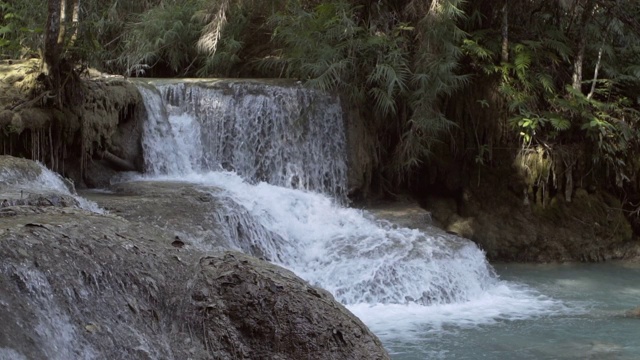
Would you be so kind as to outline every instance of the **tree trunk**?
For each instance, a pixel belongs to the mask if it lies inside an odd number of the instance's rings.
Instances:
[[[582,80],[583,76],[583,65],[587,41],[586,30],[594,9],[595,0],[586,0],[585,6],[583,8],[579,26],[580,32],[579,36],[578,49],[574,62],[574,67],[572,79],[572,88],[578,91],[581,91]]]
[[[578,52],[574,61],[574,69],[572,79],[572,88],[578,91],[581,91],[582,78],[583,74],[583,67],[584,57],[586,45],[586,40],[584,36],[582,36],[579,42],[578,48]]]
[[[508,34],[509,30],[508,17],[508,0],[505,0],[502,10],[502,54],[501,59],[502,63],[508,63],[509,59],[509,41]]]
[[[68,22],[67,13],[68,11],[67,0],[59,0],[60,6],[60,18],[59,22],[60,24],[58,38],[58,43],[59,45],[64,44],[65,40],[65,36],[67,24]]]
[[[60,29],[58,37],[58,44],[61,49],[67,48],[73,45],[77,37],[80,11],[80,0],[60,0]]]
[[[60,62],[61,48],[59,41],[61,26],[62,0],[48,0],[48,14],[45,32],[44,51],[44,63],[45,67],[44,72],[49,75],[51,82],[50,86],[55,94],[57,104],[61,105],[61,96],[60,92],[61,84]]]
[[[72,17],[71,22],[72,32],[69,39],[68,46],[73,46],[76,40],[78,34],[79,28],[80,6],[80,4],[81,0],[72,0]]]
[[[62,1],[58,0],[48,0],[48,14],[45,32],[44,55],[44,60],[47,72],[51,73],[56,71],[58,69],[60,53],[59,39],[61,22]]]
[[[599,69],[600,69],[603,52],[604,44],[599,49],[597,62],[594,71],[594,75],[591,86],[591,89],[588,95],[587,94],[587,99],[591,99],[595,93],[597,80],[598,80]]]

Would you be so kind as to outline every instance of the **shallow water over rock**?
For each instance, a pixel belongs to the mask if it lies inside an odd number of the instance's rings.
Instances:
[[[177,240],[175,230],[151,224],[150,217],[132,222],[114,214],[99,214],[73,206],[5,206],[0,216],[0,359],[231,359],[246,358],[297,359],[308,357],[316,359],[388,359],[379,341],[366,326],[323,290],[312,286],[287,270],[238,252],[204,252]],[[162,189],[146,187],[141,193],[152,198],[157,207],[163,205],[157,200],[165,194]],[[196,187],[184,187],[180,195],[201,196]]]

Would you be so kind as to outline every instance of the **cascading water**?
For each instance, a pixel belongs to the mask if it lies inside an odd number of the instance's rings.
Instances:
[[[80,359],[85,360],[98,358],[97,352],[78,335],[79,331],[70,318],[68,313],[60,308],[55,300],[54,290],[44,274],[32,268],[24,267],[9,269],[5,266],[0,269],[0,273],[12,273],[22,283],[29,295],[25,301],[31,309],[36,311],[37,326],[33,329],[40,342],[40,347],[48,358],[54,360]],[[0,359],[27,359],[19,353],[5,355],[12,357],[3,357],[2,349],[0,349]]]
[[[60,175],[55,173],[38,163],[36,169],[17,171],[11,168],[0,168],[0,192],[21,192],[13,201],[18,201],[33,194],[37,195],[43,193],[59,194],[74,199],[80,208],[96,213],[104,213],[104,210],[95,203],[75,194],[73,187],[69,188]],[[47,201],[50,202],[59,196],[53,194]]]
[[[230,199],[245,208],[253,217],[256,225],[250,225],[244,220],[242,228],[264,238],[264,228],[278,235],[258,245],[266,257],[292,269],[299,274],[331,291],[343,303],[443,303],[465,301],[493,286],[496,280],[481,251],[469,241],[425,234],[416,230],[386,226],[366,218],[362,212],[338,206],[328,195],[341,199],[346,185],[346,151],[343,121],[338,101],[326,95],[297,86],[279,86],[249,83],[220,83],[213,81],[175,82],[154,81],[140,85],[148,115],[143,138],[146,168],[151,175],[180,178],[225,189]],[[238,210],[228,205],[222,215],[230,224],[230,236],[238,230]],[[299,188],[326,194],[295,190]]]
[[[493,322],[497,319],[539,315],[561,310],[562,304],[526,289],[498,280],[483,254],[473,243],[435,230],[431,233],[399,227],[373,219],[364,212],[344,207],[346,183],[346,148],[342,117],[338,100],[323,94],[294,85],[272,85],[253,83],[202,81],[172,82],[152,81],[139,84],[148,114],[143,139],[147,171],[152,178],[194,182],[222,189],[228,203],[218,216],[229,223],[228,236],[239,241],[250,232],[251,244],[236,244],[239,249],[259,248],[260,255],[292,270],[305,279],[330,291],[375,330],[388,331],[388,326],[379,324],[393,320],[380,314],[386,313],[407,323],[415,323],[436,313],[457,313],[449,317],[459,323]]]
[[[146,171],[151,174],[180,175],[230,169],[252,183],[263,181],[276,185],[324,192],[342,200],[346,197],[346,162],[342,156],[346,151],[345,134],[342,130],[342,114],[339,102],[323,93],[306,90],[299,86],[280,86],[249,83],[202,82],[158,83],[154,86],[140,86],[148,116],[144,131],[143,148],[145,152]]]
[[[239,215],[236,207],[226,206],[223,210],[232,232],[241,224],[241,228],[259,234],[257,246],[266,258],[293,270],[300,276],[319,285],[333,293],[339,301],[346,304],[369,303],[400,303],[417,302],[421,304],[444,303],[465,301],[479,295],[495,284],[496,280],[481,251],[469,241],[435,234],[428,235],[417,230],[399,228],[367,218],[362,211],[337,206],[332,199],[322,194],[280,187],[265,183],[249,184],[236,174],[227,172],[185,175],[184,180],[224,189],[227,196],[244,209]],[[253,225],[248,223],[245,212],[252,216]],[[238,247],[244,250],[248,246],[238,243]],[[272,235],[263,233],[266,228]]]

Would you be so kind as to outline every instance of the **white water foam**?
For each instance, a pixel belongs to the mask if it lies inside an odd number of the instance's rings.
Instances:
[[[433,333],[441,334],[447,332],[465,328],[475,328],[482,325],[490,325],[503,321],[513,321],[552,316],[560,316],[585,312],[581,307],[569,306],[563,302],[541,294],[526,286],[500,280],[496,285],[488,289],[478,296],[468,301],[428,306],[422,306],[415,304],[400,305],[396,304],[358,304],[347,306],[351,311],[362,320],[382,339],[401,339],[408,341],[423,339]]]
[[[242,205],[259,225],[277,234],[263,250],[275,262],[290,269],[310,282],[327,289],[382,337],[409,339],[429,331],[442,331],[446,326],[467,327],[490,324],[505,320],[518,320],[542,316],[554,316],[579,311],[522,285],[499,280],[494,274],[484,255],[474,244],[463,239],[428,236],[416,230],[389,226],[383,222],[371,221],[365,212],[340,206],[324,195],[279,187],[264,183],[249,184],[236,174],[228,172],[212,172],[204,174],[193,174],[179,178],[167,176],[153,178],[159,181],[183,181],[223,189],[230,198]]]
[[[181,174],[192,173],[200,168],[198,154],[202,153],[199,131],[199,124],[191,117],[187,115],[181,116],[174,113],[170,114],[168,110],[169,106],[164,103],[161,93],[155,88],[143,86],[139,86],[139,90],[145,100],[145,105],[147,116],[144,126],[144,131],[142,145],[145,156],[145,171],[150,174]],[[181,129],[190,128],[191,138]]]
[[[102,214],[106,212],[94,202],[86,199],[72,192],[60,175],[48,169],[39,162],[40,174],[34,179],[26,180],[20,172],[14,172],[4,169],[0,172],[0,183],[10,184],[11,188],[17,190],[22,190],[27,197],[30,192],[38,193],[50,191],[54,193],[72,197],[78,202],[80,208],[92,212]]]
[[[365,212],[340,206],[346,177],[331,177],[326,174],[342,174],[331,164],[344,164],[344,148],[336,146],[321,150],[309,145],[295,148],[290,141],[274,141],[272,137],[286,140],[288,135],[264,130],[263,123],[277,124],[281,120],[269,118],[289,113],[267,108],[286,105],[281,100],[269,102],[262,97],[234,100],[242,106],[216,120],[212,109],[229,100],[220,100],[224,92],[210,89],[187,91],[190,86],[159,85],[152,96],[142,90],[150,117],[145,142],[145,156],[153,179],[190,182],[223,189],[226,198],[245,209],[240,217],[245,233],[253,231],[251,246],[258,246],[266,258],[292,270],[305,279],[328,290],[382,336],[408,336],[419,329],[441,330],[447,325],[462,327],[557,314],[569,311],[563,304],[525,287],[498,280],[483,253],[470,241],[447,235],[429,234],[372,220]],[[313,168],[295,173],[304,184],[329,184],[325,186],[294,186],[283,170],[301,165],[285,155],[269,158],[270,154],[287,154],[292,152],[304,154],[296,158],[313,164]],[[318,125],[313,144],[330,143],[344,129],[330,122]],[[237,109],[260,109],[264,117],[246,121],[252,115]],[[239,223],[232,214],[219,214],[228,217],[231,237]],[[213,171],[221,168],[232,168],[237,172]],[[332,197],[300,189],[319,190]],[[239,84],[232,94],[243,94]],[[246,250],[247,244],[237,243],[237,247]],[[269,161],[258,160],[267,153]],[[200,136],[192,141],[182,141],[186,138]],[[264,230],[276,235],[264,237]],[[232,205],[224,211],[236,212]],[[239,130],[252,136],[241,135]]]
[[[56,302],[53,290],[45,275],[39,271],[31,268],[21,266],[14,269],[5,268],[0,270],[6,273],[12,273],[19,277],[29,295],[26,301],[31,303],[30,309],[34,309],[38,323],[34,330],[41,348],[49,360],[66,360],[70,359],[89,360],[98,358],[96,351],[90,345],[83,342],[78,334],[79,330],[72,322],[67,313],[62,310]]]
[[[70,191],[59,175],[46,168],[45,166],[40,164],[42,170],[41,174],[34,184],[28,184],[33,188],[51,190],[74,198],[78,203],[80,208],[95,213],[104,214],[105,210],[100,207],[94,202],[86,199]]]
[[[279,86],[247,83],[243,84],[207,82],[181,83],[155,81],[148,84],[140,84],[139,88],[144,98],[148,117],[144,127],[143,148],[145,155],[146,172],[154,175],[173,174],[184,174],[226,169],[235,171],[250,182],[264,181],[276,185],[317,191],[329,194],[340,200],[346,200],[346,162],[343,156],[335,156],[346,152],[346,142],[341,107],[338,100],[323,93],[306,89],[299,86]]]
[[[201,177],[203,184],[212,184],[229,192],[234,200],[245,207],[259,224],[282,237],[284,242],[279,248],[286,248],[286,254],[279,254],[282,265],[289,267],[299,275],[327,289],[345,304],[364,303],[403,303],[416,301],[427,304],[467,300],[480,293],[494,281],[483,254],[475,245],[467,241],[452,242],[443,238],[429,237],[418,231],[404,228],[394,228],[376,223],[364,217],[361,211],[338,206],[329,198],[323,195],[283,188],[264,183],[249,185],[234,173],[207,173]]]

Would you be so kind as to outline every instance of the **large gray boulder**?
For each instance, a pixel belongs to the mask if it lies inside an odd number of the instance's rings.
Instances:
[[[53,207],[41,208],[21,206],[12,217],[0,217],[0,303],[0,358],[14,354],[12,358],[41,359],[102,358],[137,359],[388,359],[378,339],[354,316],[325,291],[312,286],[285,269],[237,252],[207,254],[172,246],[172,234],[130,222],[116,216],[91,214],[78,209]]]
[[[379,341],[364,324],[339,303],[326,291],[310,285],[291,272],[274,265],[240,253],[228,253],[209,256],[200,259],[197,277],[190,292],[193,303],[200,311],[193,320],[204,323],[208,330],[205,342],[210,344],[210,350],[216,359],[234,358],[251,359],[387,359]],[[211,329],[226,329],[217,332]]]
[[[118,215],[92,213],[73,206],[8,205],[0,210],[0,343],[0,359],[297,359],[389,359],[388,355],[377,338],[353,315],[324,290],[314,287],[287,270],[238,252],[204,252],[177,240],[174,229],[128,220]],[[164,203],[158,203],[155,210],[161,215]],[[193,188],[191,194],[197,197],[201,190]],[[10,188],[10,181],[4,181],[3,186]],[[149,188],[147,195],[158,192]]]
[[[112,213],[117,214],[130,221],[139,222],[166,230],[172,233],[177,242],[203,250],[235,249],[254,256],[268,260],[276,260],[261,250],[260,244],[271,242],[276,249],[279,242],[275,240],[278,236],[262,227],[256,222],[244,207],[240,206],[227,197],[217,188],[195,184],[163,181],[132,181],[112,185],[107,192],[85,191],[81,193]]]

